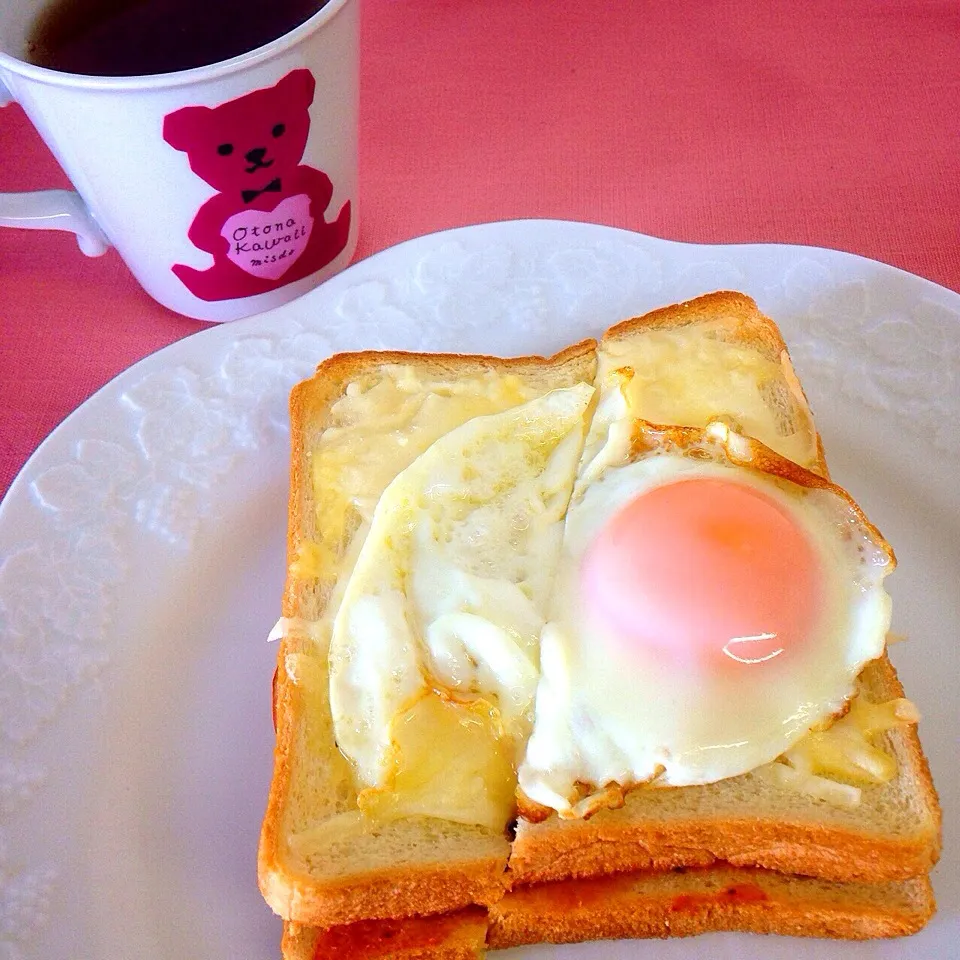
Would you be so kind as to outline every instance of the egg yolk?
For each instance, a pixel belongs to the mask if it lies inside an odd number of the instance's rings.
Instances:
[[[787,659],[790,651],[804,644],[814,629],[822,601],[822,576],[819,558],[808,536],[786,508],[769,495],[745,484],[718,478],[692,478],[666,484],[640,494],[608,520],[585,555],[581,571],[581,585],[587,615],[596,615],[621,646],[666,652],[679,658],[695,657],[716,667],[721,663],[753,666]]]

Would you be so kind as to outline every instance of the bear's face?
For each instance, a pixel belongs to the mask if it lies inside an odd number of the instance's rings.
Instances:
[[[164,118],[163,139],[176,149],[187,153],[191,169],[206,182],[222,193],[262,190],[267,184],[292,172],[299,164],[304,152],[310,125],[308,108],[313,98],[316,82],[307,69],[297,69],[288,74],[272,87],[255,91],[213,108],[198,106],[181,108]]]

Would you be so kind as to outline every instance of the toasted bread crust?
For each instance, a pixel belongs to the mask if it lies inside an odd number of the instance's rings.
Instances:
[[[721,290],[654,310],[640,316],[626,319],[610,327],[601,338],[601,342],[631,339],[639,333],[656,329],[669,330],[707,321],[715,322],[722,317],[725,328],[731,339],[756,348],[771,359],[777,360],[787,348],[775,323],[760,312],[756,302],[750,297],[740,292]]]
[[[279,916],[295,916],[298,923],[327,927],[375,919],[392,919],[446,913],[471,905],[487,906],[502,898],[506,884],[503,861],[488,858],[439,864],[405,864],[389,870],[366,871],[361,875],[322,881],[304,874],[293,874],[287,869],[268,874],[267,886],[260,889],[268,903]]]

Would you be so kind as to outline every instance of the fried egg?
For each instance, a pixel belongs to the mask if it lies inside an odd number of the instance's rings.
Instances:
[[[892,607],[882,581],[896,563],[891,550],[844,491],[716,421],[706,429],[656,429],[639,421],[640,443],[634,435],[634,460],[599,469],[593,462],[590,482],[579,487],[569,507],[548,620],[542,631],[534,726],[519,772],[519,785],[526,797],[565,816],[582,816],[607,786],[706,784],[744,773],[776,759],[819,723],[844,711],[863,665],[882,654]]]
[[[529,731],[539,666],[538,648],[567,506],[583,442],[586,413],[594,387],[579,383],[492,415],[478,416],[440,437],[393,480],[380,498],[333,623],[330,650],[330,705],[338,747],[354,765],[362,807],[398,815],[412,812],[502,827],[510,815],[517,760]],[[426,767],[442,771],[441,783],[421,776]],[[490,795],[507,796],[505,803],[490,804]]]

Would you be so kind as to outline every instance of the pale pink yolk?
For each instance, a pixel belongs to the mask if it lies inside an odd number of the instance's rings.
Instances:
[[[598,616],[621,645],[661,650],[681,658],[695,657],[713,664],[762,664],[787,658],[790,651],[805,643],[815,625],[822,601],[821,563],[807,535],[782,504],[752,486],[717,478],[695,478],[664,484],[636,497],[607,522],[585,556],[580,579],[587,613]]]

